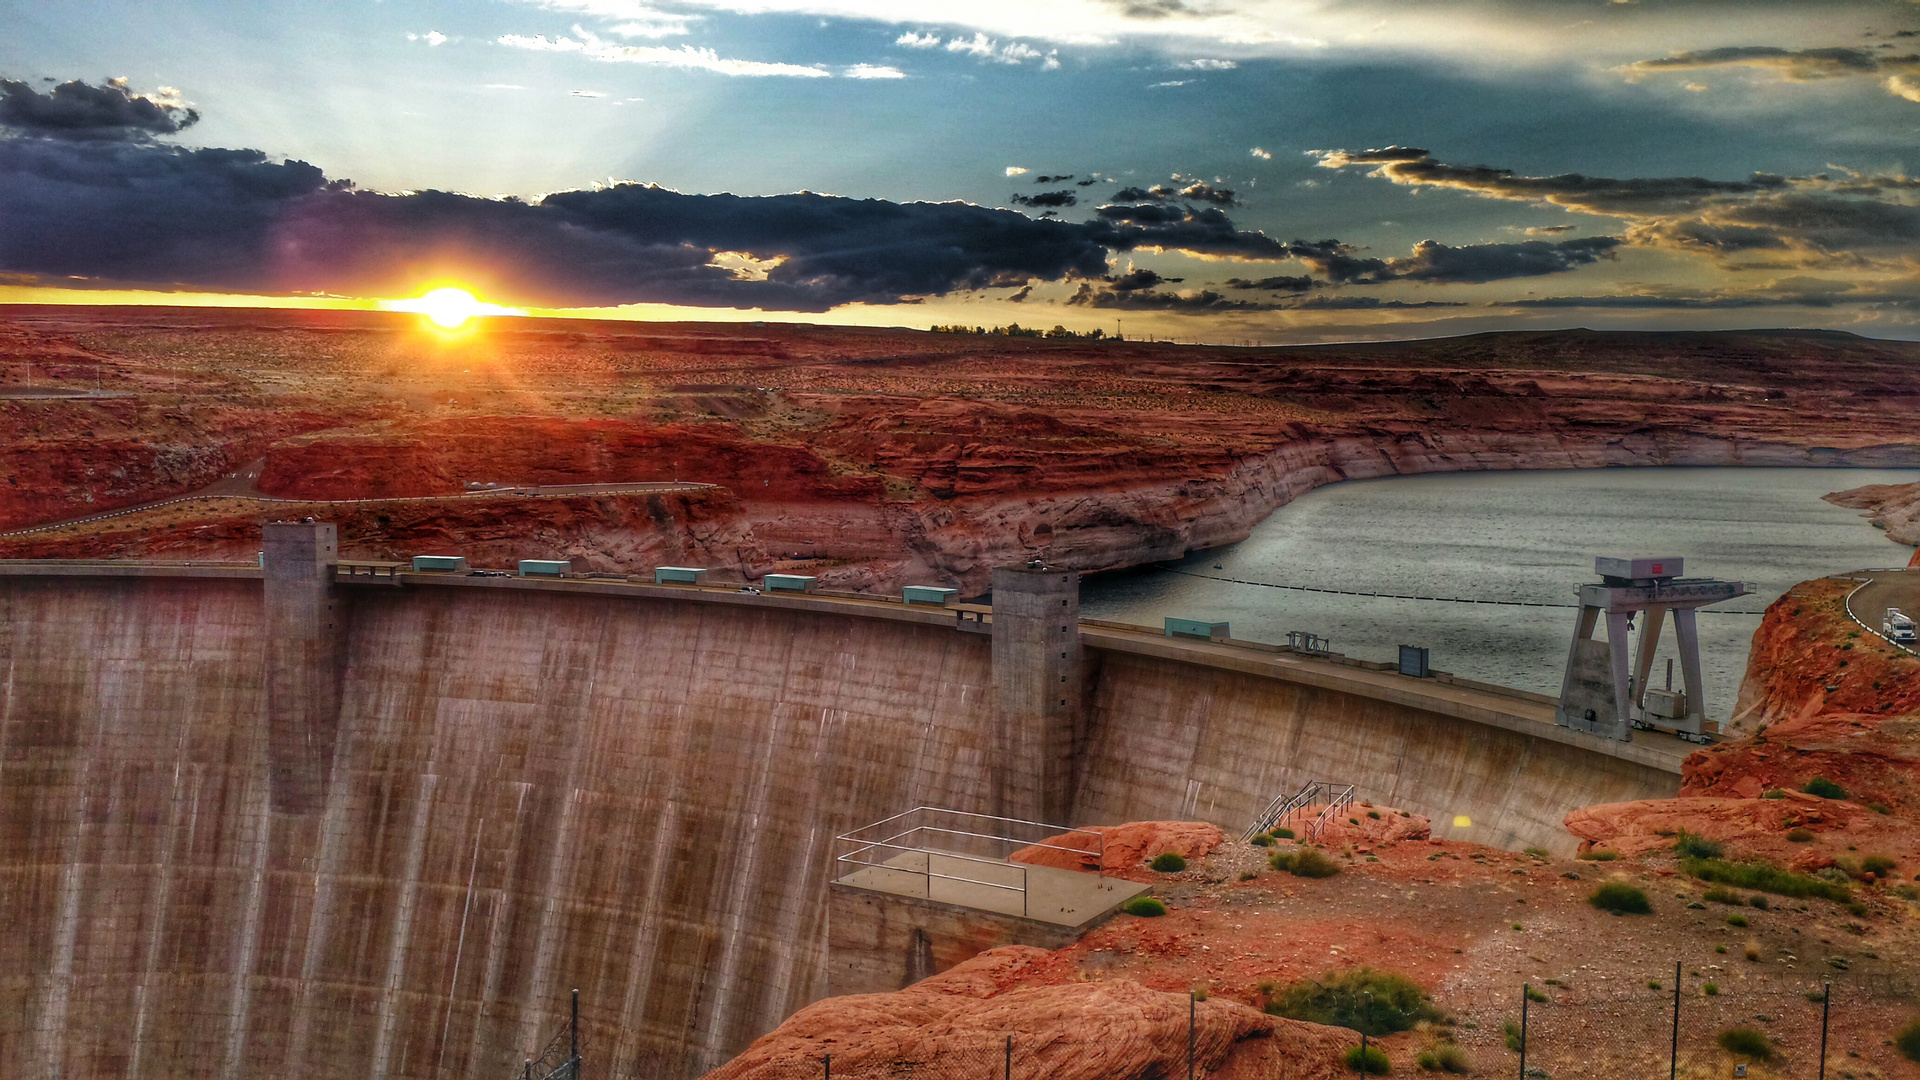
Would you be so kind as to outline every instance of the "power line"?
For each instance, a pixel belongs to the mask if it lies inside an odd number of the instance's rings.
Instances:
[[[1299,592],[1367,598],[1381,598],[1487,606],[1502,606],[1577,609],[1579,604],[1532,601],[1482,599],[1346,590],[1276,583],[1196,573],[1164,564],[1155,564],[1157,568],[1170,573],[1206,580]],[[1752,611],[1741,609],[1719,609],[1701,608],[1699,612],[1707,614],[1746,615],[1764,615],[1765,611]]]

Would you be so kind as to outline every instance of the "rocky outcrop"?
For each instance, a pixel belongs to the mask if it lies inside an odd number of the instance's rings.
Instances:
[[[1012,861],[1070,869],[1117,873],[1136,869],[1163,853],[1174,853],[1192,862],[1216,848],[1226,839],[1221,828],[1205,822],[1177,821],[1146,821],[1113,826],[1087,826],[1076,831],[1047,838],[1042,845],[1024,848],[1008,857]]]
[[[985,953],[896,993],[829,998],[801,1010],[729,1063],[707,1074],[707,1080],[785,1080],[810,1074],[830,1054],[834,1077],[891,1078],[926,1069],[941,1075],[998,1076],[1005,1070],[1010,1045],[1012,1075],[1060,1080],[1150,1080],[1187,1074],[1190,1036],[1195,1076],[1225,1080],[1282,1075],[1308,1080],[1337,1077],[1344,1067],[1340,1057],[1359,1040],[1353,1032],[1272,1017],[1238,1002],[1208,999],[1190,1007],[1187,995],[1151,990],[1131,980],[1072,981],[1078,968],[1065,956],[1026,946],[1006,946]]]
[[[1827,501],[1845,507],[1869,510],[1869,519],[1877,526],[1885,530],[1889,538],[1905,544],[1920,545],[1920,483],[1900,485],[1866,485],[1826,495]],[[1915,565],[1920,565],[1920,550],[1913,557]]]

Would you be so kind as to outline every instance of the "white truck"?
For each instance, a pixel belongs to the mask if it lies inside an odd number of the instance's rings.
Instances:
[[[1912,644],[1916,642],[1916,621],[1897,608],[1887,608],[1884,616],[1882,632],[1890,641],[1900,644]]]

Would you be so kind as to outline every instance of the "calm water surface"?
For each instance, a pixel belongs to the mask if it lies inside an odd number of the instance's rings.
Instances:
[[[1330,637],[1333,650],[1369,660],[1393,660],[1400,644],[1428,646],[1434,668],[1471,678],[1557,696],[1576,612],[1570,608],[1515,607],[1325,595],[1213,580],[1222,576],[1275,584],[1400,594],[1572,604],[1577,584],[1594,580],[1594,556],[1681,555],[1688,575],[1747,580],[1758,592],[1719,606],[1751,614],[1701,614],[1699,620],[1709,717],[1728,718],[1761,610],[1797,582],[1845,570],[1905,565],[1913,550],[1888,540],[1856,511],[1825,503],[1823,494],[1865,484],[1920,482],[1920,470],[1677,468],[1610,469],[1437,475],[1347,482],[1312,491],[1277,511],[1245,540],[1168,566],[1089,578],[1082,586],[1082,612],[1088,617],[1157,625],[1167,615],[1231,622],[1234,637],[1280,643],[1291,629]],[[1673,656],[1670,622],[1660,657]]]

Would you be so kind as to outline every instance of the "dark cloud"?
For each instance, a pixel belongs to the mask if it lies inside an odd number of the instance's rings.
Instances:
[[[1623,242],[1620,238],[1601,236],[1575,239],[1561,242],[1534,241],[1453,247],[1428,240],[1417,243],[1410,257],[1390,261],[1391,274],[1398,279],[1442,283],[1476,283],[1565,272],[1610,257]]]
[[[435,277],[457,277],[495,301],[542,306],[586,306],[650,302],[819,312],[847,302],[894,303],[952,292],[1068,279],[1105,280],[1112,255],[1137,250],[1174,250],[1246,260],[1285,257],[1286,246],[1257,232],[1240,231],[1220,209],[1157,205],[1100,214],[1086,223],[1038,220],[1018,212],[959,203],[898,203],[802,193],[776,196],[691,195],[640,184],[554,193],[534,202],[429,191],[394,195],[360,190],[302,161],[273,161],[257,150],[182,149],[139,140],[80,140],[18,135],[0,139],[0,271],[218,291],[404,296]],[[747,255],[752,265],[721,259],[723,253]]]
[[[109,139],[142,139],[175,133],[198,122],[200,113],[179,103],[172,94],[142,95],[131,92],[122,78],[96,86],[77,80],[60,84],[41,94],[24,81],[0,79],[0,126],[34,134],[66,138]]]
[[[1796,81],[1920,72],[1920,55],[1880,56],[1867,49],[1840,47],[1789,49],[1771,46],[1736,46],[1678,53],[1665,58],[1635,62],[1620,69],[1632,77],[1667,71],[1684,71],[1733,66],[1745,66],[1769,70],[1790,81]]]
[[[1287,254],[1302,261],[1334,282],[1342,284],[1376,284],[1390,280],[1393,276],[1385,259],[1355,256],[1356,248],[1335,238],[1312,242],[1295,240],[1286,246]]]
[[[1074,179],[1073,174],[1051,175],[1044,175],[1036,176],[1033,183],[1042,185],[1047,184],[1063,183]]]
[[[1313,296],[1286,305],[1287,310],[1395,310],[1468,306],[1464,302],[1432,301],[1411,302],[1398,300],[1383,300],[1377,297],[1365,296]]]
[[[1288,246],[1261,233],[1240,231],[1223,211],[1213,207],[1197,210],[1186,206],[1150,204],[1100,207],[1087,227],[1105,244],[1117,251],[1140,249],[1177,250],[1242,259],[1277,259],[1289,256]]]
[[[1205,289],[1186,293],[1157,291],[1153,289],[1121,291],[1111,287],[1098,289],[1084,283],[1067,304],[1103,309],[1199,313],[1274,310],[1275,305],[1254,301],[1231,299],[1215,291]]]
[[[1011,197],[1014,204],[1040,208],[1072,207],[1078,204],[1078,197],[1068,190],[1056,190],[1028,196],[1016,193]]]
[[[1096,178],[1088,178],[1090,179],[1081,180],[1076,182],[1076,186],[1081,187],[1085,187],[1093,185],[1099,182]]]
[[[1180,199],[1222,206],[1237,206],[1236,194],[1232,189],[1218,188],[1202,182],[1195,182],[1182,189],[1163,184],[1144,189],[1137,186],[1129,186],[1115,193],[1111,199],[1116,203],[1134,203],[1163,202]]]
[[[1309,291],[1319,284],[1310,276],[1291,276],[1281,275],[1257,279],[1230,278],[1226,283],[1228,287],[1241,290],[1252,290],[1299,293]]]
[[[1180,283],[1185,279],[1164,277],[1151,269],[1137,268],[1124,275],[1109,278],[1107,287],[1117,292],[1127,292],[1152,288],[1164,283]]]
[[[1833,306],[1831,298],[1819,298],[1817,302],[1799,299],[1788,300],[1759,296],[1722,296],[1716,297],[1637,295],[1534,298],[1500,302],[1489,306],[1537,309],[1589,308],[1600,309],[1657,309],[1704,310],[1742,309],[1790,305]]]
[[[1180,15],[1191,14],[1192,11],[1183,0],[1108,0],[1111,4],[1127,17],[1143,19],[1160,19]]]
[[[1548,203],[1575,212],[1627,221],[1627,243],[1706,253],[1721,258],[1752,251],[1781,251],[1790,265],[1910,264],[1920,232],[1920,208],[1911,204],[1911,193],[1920,182],[1901,175],[1870,175],[1844,170],[1799,178],[1758,173],[1746,180],[1724,181],[1698,177],[1628,178],[1589,177],[1578,173],[1536,178],[1485,166],[1460,167],[1436,161],[1429,153],[1409,151],[1351,153],[1321,151],[1322,165],[1336,168],[1373,163],[1369,174],[1403,185],[1447,187],[1497,199]]]

